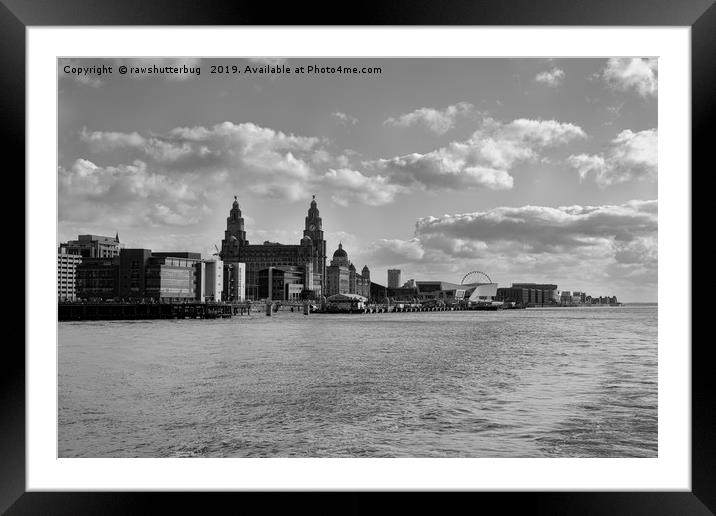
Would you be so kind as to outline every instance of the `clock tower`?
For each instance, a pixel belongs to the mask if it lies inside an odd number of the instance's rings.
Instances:
[[[246,233],[244,227],[244,219],[240,210],[238,201],[235,195],[234,200],[227,222],[224,239],[222,241],[222,248],[218,256],[224,261],[238,261],[240,256],[240,248],[249,244],[246,238]]]
[[[325,288],[326,274],[326,243],[324,239],[324,233],[322,227],[322,222],[314,195],[309,209],[307,217],[305,219],[305,228],[303,234],[304,237],[309,236],[312,241],[314,249],[314,271],[321,273],[322,284]]]

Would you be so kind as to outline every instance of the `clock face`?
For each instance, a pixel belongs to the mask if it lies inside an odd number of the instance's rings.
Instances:
[[[315,224],[310,224],[309,229],[310,231],[314,231],[316,228]]]

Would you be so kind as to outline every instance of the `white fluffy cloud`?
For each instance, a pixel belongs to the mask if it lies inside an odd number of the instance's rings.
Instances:
[[[658,88],[658,60],[655,58],[632,58],[628,59],[620,58],[613,58],[608,60],[607,64],[602,73],[604,79],[610,87],[624,91],[633,90],[643,97],[656,96]]]
[[[352,163],[355,154],[333,152],[328,141],[319,138],[285,133],[251,123],[226,122],[212,126],[178,127],[161,134],[82,130],[79,137],[87,146],[88,153],[101,157],[111,152],[122,153],[122,163],[141,161],[152,174],[169,177],[201,176],[204,189],[247,189],[255,196],[292,201],[307,197],[311,192],[323,191],[338,204],[345,205],[356,203],[372,206],[383,205],[393,201],[396,196],[418,189],[436,188],[447,189],[482,188],[497,190],[512,188],[513,179],[509,172],[515,163],[539,158],[544,150],[586,136],[579,126],[550,120],[546,121],[518,119],[507,124],[486,118],[468,141],[453,142],[444,147],[425,154],[416,153],[392,158]]]
[[[93,221],[100,215],[126,226],[141,226],[146,224],[187,225],[195,223],[209,210],[204,195],[194,188],[191,177],[175,177],[149,170],[146,163],[136,160],[130,165],[101,167],[86,159],[78,159],[68,168],[61,167],[58,171],[59,220],[73,222]]]
[[[329,169],[323,177],[322,183],[332,191],[331,198],[338,204],[342,206],[357,202],[371,206],[376,206],[392,202],[396,194],[406,190],[402,186],[389,183],[387,178],[379,175],[375,176],[367,176],[358,171],[342,168],[340,169]]]
[[[454,127],[458,118],[468,116],[474,112],[474,106],[466,102],[460,102],[454,105],[451,105],[441,110],[425,107],[417,109],[412,112],[398,116],[397,118],[391,117],[385,120],[383,124],[403,128],[417,126],[439,135],[444,134]]]
[[[450,143],[445,147],[423,154],[415,153],[388,159],[381,159],[365,163],[366,167],[379,172],[399,185],[422,188],[440,188],[455,189],[480,187],[496,190],[513,188],[513,178],[508,172],[517,162],[538,159],[542,151],[587,136],[579,126],[552,120],[517,119],[506,124],[487,117],[467,141]]]
[[[563,288],[579,289],[591,285],[595,295],[614,293],[615,284],[626,290],[656,285],[658,262],[657,253],[658,205],[655,201],[632,201],[619,205],[550,207],[542,206],[499,207],[487,211],[418,218],[413,238],[406,240],[378,240],[368,247],[369,260],[389,267],[401,266],[412,275],[429,275],[432,279],[438,274],[448,281],[458,281],[458,274],[478,267],[501,278],[503,283],[510,281],[553,281],[562,283]]]
[[[656,128],[637,132],[629,130],[622,131],[611,141],[611,145],[606,153],[592,155],[586,154],[570,155],[567,161],[572,167],[578,171],[582,180],[592,176],[599,186],[604,187],[633,180],[656,180],[658,165],[658,132]]]
[[[534,81],[553,87],[559,86],[562,82],[565,76],[564,71],[560,69],[555,67],[548,71],[545,71],[537,74]]]

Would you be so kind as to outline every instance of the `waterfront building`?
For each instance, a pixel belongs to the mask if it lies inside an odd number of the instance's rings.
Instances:
[[[325,296],[328,297],[338,294],[348,294],[350,291],[350,272],[349,268],[350,262],[344,249],[340,242],[337,250],[333,253],[333,257],[330,264],[327,268]]]
[[[362,296],[366,298],[370,297],[371,291],[371,285],[370,278],[357,273],[355,266],[350,262],[347,252],[344,250],[341,242],[334,253],[330,264],[327,268],[326,277],[326,286],[325,295],[328,297],[338,294],[354,294]],[[368,270],[367,266],[364,266],[363,271]]]
[[[245,277],[246,267],[244,263],[236,262],[232,263],[224,263],[224,290],[223,300],[231,302],[241,302],[245,301],[245,294],[246,290],[245,286],[246,276]]]
[[[58,301],[73,301],[77,298],[76,277],[76,271],[77,267],[82,261],[82,256],[78,253],[71,253],[67,248],[59,247],[57,258],[57,289]]]
[[[388,279],[388,288],[400,288],[401,284],[401,269],[390,269],[387,271]]]
[[[146,263],[145,282],[144,294],[140,297],[166,302],[179,302],[201,299],[201,255],[197,253],[154,253],[150,255]],[[120,256],[120,263],[123,252]]]
[[[197,274],[198,288],[198,300],[203,302],[208,301],[217,302],[222,301],[223,297],[224,278],[224,266],[221,260],[211,259],[213,260],[202,260],[197,263],[198,270]]]
[[[535,292],[532,296],[535,300],[529,302],[536,304],[550,304],[559,303],[558,285],[554,284],[526,283],[512,283],[512,288],[525,288],[540,291],[540,293]]]
[[[292,267],[270,267],[259,271],[257,276],[259,287],[258,292],[259,298],[274,301],[295,301],[300,300],[304,289],[304,279],[307,273],[303,267],[290,266]],[[309,275],[311,264],[307,264],[309,269]]]
[[[505,302],[512,302],[521,306],[527,306],[529,303],[529,289],[521,287],[514,287],[514,283],[512,287],[508,287],[498,288],[496,294],[496,299]]]
[[[212,296],[216,296],[217,284],[218,280],[214,277],[212,287],[207,286],[202,274],[205,270],[199,253],[183,252],[163,252],[153,253],[148,249],[122,249],[119,256],[100,258],[85,258],[77,267],[77,298],[95,300],[118,299],[122,301],[136,302],[150,300],[170,302],[197,300],[202,300],[202,284]]]
[[[76,298],[90,301],[97,300],[110,300],[118,297],[119,275],[119,256],[111,258],[83,258],[81,262],[76,267]]]
[[[304,267],[310,262],[313,276],[306,283],[311,285],[315,296],[320,296],[327,280],[326,247],[320,214],[314,197],[305,218],[303,236],[299,244],[284,244],[266,241],[262,245],[250,244],[245,231],[244,221],[236,195],[227,220],[226,229],[219,256],[226,264],[245,263],[245,298],[250,299],[260,299],[258,279],[258,271],[273,267]]]
[[[386,301],[387,297],[387,289],[385,286],[369,281],[369,298],[375,302],[381,303]]]
[[[148,249],[123,249],[119,256],[119,275],[118,294],[121,299],[126,301],[139,300],[145,298],[146,275],[148,262],[153,252]]]
[[[417,287],[410,288],[406,287],[387,287],[387,296],[393,301],[414,302],[418,300],[419,293]]]
[[[96,235],[78,235],[78,239],[60,244],[60,248],[65,250],[68,254],[78,254],[84,258],[111,258],[119,255],[124,246],[120,243],[118,233],[113,237]]]

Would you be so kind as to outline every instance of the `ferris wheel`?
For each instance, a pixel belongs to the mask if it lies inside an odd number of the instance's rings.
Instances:
[[[462,285],[474,283],[477,281],[470,282],[466,282],[467,279],[471,277],[477,277],[481,276],[487,279],[487,283],[492,283],[492,281],[489,276],[485,273],[484,272],[475,270],[468,273],[463,277],[461,281],[461,285]]]

